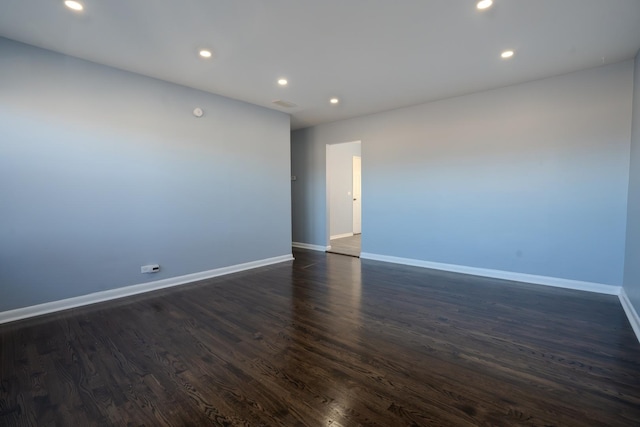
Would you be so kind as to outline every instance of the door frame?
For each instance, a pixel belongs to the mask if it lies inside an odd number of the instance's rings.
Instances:
[[[325,204],[326,208],[325,217],[326,219],[325,224],[326,234],[325,238],[327,250],[331,249],[330,241],[331,229],[330,191],[331,185],[331,181],[330,164],[329,160],[330,156],[330,150],[331,146],[350,143],[360,143],[361,150],[360,155],[362,160],[362,140],[353,140],[351,141],[346,141],[334,143],[327,143],[325,153]],[[361,176],[361,184],[362,182],[362,174]],[[361,223],[362,221],[362,214],[361,216]],[[361,197],[362,195],[362,189],[361,191]]]

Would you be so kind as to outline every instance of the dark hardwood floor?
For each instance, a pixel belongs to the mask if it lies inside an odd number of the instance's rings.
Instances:
[[[297,249],[295,261],[176,288],[0,326],[0,426],[41,425],[80,426],[104,425],[389,426],[515,426],[640,426],[640,348],[616,297],[508,282],[383,263]]]

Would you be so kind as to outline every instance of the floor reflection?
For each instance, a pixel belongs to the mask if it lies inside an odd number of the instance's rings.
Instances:
[[[338,425],[348,420],[351,401],[357,395],[359,390],[352,379],[357,373],[349,366],[355,366],[358,359],[358,350],[361,346],[362,314],[361,310],[362,288],[362,275],[359,259],[341,256],[328,256],[322,262],[304,267],[306,280],[300,280],[291,287],[291,345],[285,353],[286,372],[294,378],[297,384],[304,384],[304,389],[299,390],[301,396],[311,396],[316,402],[316,409],[325,421],[325,425]]]

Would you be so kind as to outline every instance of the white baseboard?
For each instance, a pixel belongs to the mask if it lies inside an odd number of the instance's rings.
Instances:
[[[326,251],[331,249],[331,246],[324,246],[305,243],[295,242],[293,242],[292,245],[293,247],[318,251],[326,252]]]
[[[87,305],[121,298],[185,284],[201,280],[229,274],[292,260],[294,259],[292,254],[281,256],[234,265],[201,272],[134,285],[98,292],[71,298],[0,312],[0,324],[37,316]]]
[[[363,252],[360,256],[361,259],[367,259],[407,265],[446,271],[505,280],[570,289],[592,292],[610,295],[619,295],[622,287],[596,283],[551,277],[504,271],[471,267],[426,261],[368,253]]]
[[[640,317],[628,297],[624,289],[622,287],[619,297],[622,306],[628,319],[637,338],[640,343]]]
[[[351,232],[352,233],[346,233],[335,235],[330,236],[330,240],[332,240],[342,238],[351,237],[355,234]]]

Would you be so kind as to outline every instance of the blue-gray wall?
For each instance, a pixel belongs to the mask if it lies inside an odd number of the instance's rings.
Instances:
[[[630,157],[630,174],[628,200],[628,213],[624,286],[625,292],[637,312],[640,313],[640,51],[635,59],[635,71],[633,97],[633,115]]]
[[[428,261],[578,280],[620,286],[623,280],[633,77],[633,61],[615,64],[527,83],[295,131],[292,135],[292,173],[298,177],[293,193],[293,241],[326,246],[326,222],[325,145],[343,141],[361,140],[363,169],[363,252]]]
[[[291,254],[290,195],[290,133],[289,116],[278,112],[79,60],[0,38],[0,311],[236,264]],[[162,268],[159,274],[141,275],[139,266],[158,262]],[[197,120],[191,113],[196,106],[205,109],[205,116]]]

